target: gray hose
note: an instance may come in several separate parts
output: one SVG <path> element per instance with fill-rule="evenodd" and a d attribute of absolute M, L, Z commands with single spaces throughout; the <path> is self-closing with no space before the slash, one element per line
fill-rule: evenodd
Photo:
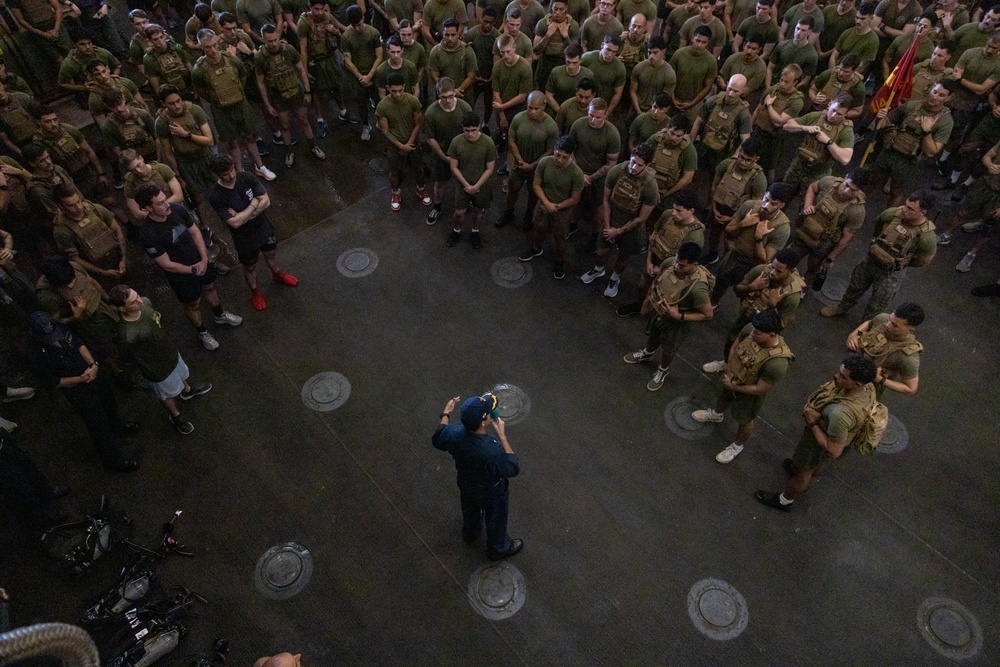
<path fill-rule="evenodd" d="M 77 626 L 61 623 L 44 623 L 16 629 L 0 634 L 0 666 L 11 664 L 30 657 L 47 656 L 60 659 L 66 667 L 100 667 L 97 648 L 87 632 Z"/>

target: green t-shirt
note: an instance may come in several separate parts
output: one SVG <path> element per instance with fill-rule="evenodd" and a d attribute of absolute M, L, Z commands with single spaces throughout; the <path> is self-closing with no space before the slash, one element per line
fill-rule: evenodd
<path fill-rule="evenodd" d="M 600 59 L 600 50 L 585 53 L 581 60 L 581 64 L 592 71 L 596 89 L 595 96 L 600 97 L 610 104 L 616 90 L 624 87 L 626 79 L 626 71 L 624 63 L 615 57 L 610 63 Z"/>
<path fill-rule="evenodd" d="M 815 71 L 818 61 L 818 54 L 813 46 L 807 42 L 803 47 L 796 46 L 792 39 L 787 39 L 777 45 L 771 55 L 771 62 L 775 64 L 773 70 L 776 74 L 781 72 L 785 66 L 793 63 L 797 64 L 802 68 L 803 78 L 812 77 Z"/>
<path fill-rule="evenodd" d="M 779 29 L 771 20 L 761 24 L 755 15 L 744 20 L 738 27 L 737 34 L 741 36 L 744 44 L 752 39 L 758 39 L 763 41 L 765 45 L 770 44 L 774 45 L 778 43 L 779 39 Z"/>
<path fill-rule="evenodd" d="M 839 14 L 837 10 L 837 3 L 826 6 L 823 10 L 824 28 L 820 35 L 819 39 L 820 49 L 825 53 L 831 51 L 835 46 L 840 36 L 846 31 L 855 27 L 856 17 L 856 12 L 853 8 L 844 15 Z"/>
<path fill-rule="evenodd" d="M 556 164 L 553 156 L 544 156 L 540 161 L 535 173 L 535 180 L 539 182 L 546 198 L 553 203 L 557 203 L 568 200 L 576 193 L 583 190 L 583 171 L 575 161 L 570 163 L 567 167 L 560 169 Z"/>
<path fill-rule="evenodd" d="M 906 25 L 914 21 L 920 16 L 923 11 L 922 6 L 915 0 L 908 2 L 901 11 L 898 7 L 898 2 L 895 0 L 881 0 L 877 6 L 875 12 L 875 16 L 880 17 L 883 25 L 898 30 L 903 30 Z M 889 37 L 884 40 L 886 43 L 891 42 L 892 38 Z"/>
<path fill-rule="evenodd" d="M 575 20 L 569 19 L 568 37 L 564 39 L 559 31 L 555 32 L 549 40 L 540 55 L 550 59 L 553 58 L 563 61 L 563 51 L 569 43 L 579 41 L 580 28 Z M 535 27 L 534 34 L 536 38 L 545 37 L 548 29 L 549 20 L 547 16 L 538 21 Z"/>
<path fill-rule="evenodd" d="M 412 23 L 414 19 L 415 12 L 419 11 L 423 12 L 422 3 L 418 0 L 387 0 L 385 7 L 388 17 L 396 19 L 397 21 L 406 19 Z"/>
<path fill-rule="evenodd" d="M 236 14 L 237 20 L 240 24 L 248 23 L 252 29 L 256 34 L 260 35 L 260 28 L 267 23 L 274 24 L 276 15 L 282 12 L 277 0 L 237 0 L 236 5 Z"/>
<path fill-rule="evenodd" d="M 669 115 L 665 115 L 662 121 L 656 122 L 650 112 L 644 112 L 636 117 L 631 124 L 629 130 L 629 138 L 637 145 L 645 142 L 657 132 L 667 127 L 670 119 Z"/>
<path fill-rule="evenodd" d="M 822 7 L 818 6 L 811 12 L 805 11 L 804 4 L 799 3 L 787 10 L 782 18 L 782 22 L 787 24 L 789 32 L 793 31 L 801 18 L 808 17 L 813 19 L 814 23 L 812 33 L 823 33 L 825 25 L 825 16 L 823 13 Z"/>
<path fill-rule="evenodd" d="M 711 30 L 712 36 L 709 41 L 707 48 L 710 51 L 720 47 L 724 47 L 728 42 L 728 36 L 723 22 L 717 18 L 714 18 L 707 27 Z M 681 28 L 680 33 L 681 38 L 687 45 L 691 44 L 693 34 L 695 29 L 702 25 L 700 16 L 695 16 L 688 19 Z"/>
<path fill-rule="evenodd" d="M 144 183 L 152 183 L 157 185 L 169 196 L 170 191 L 169 184 L 171 180 L 175 178 L 175 174 L 169 166 L 163 163 L 153 162 L 148 164 L 151 168 L 150 178 L 145 181 L 141 180 L 137 175 L 132 172 L 128 172 L 124 178 L 124 185 L 123 194 L 126 199 L 134 199 L 137 188 Z"/>
<path fill-rule="evenodd" d="M 456 86 L 462 83 L 470 72 L 475 73 L 478 68 L 476 56 L 472 48 L 463 42 L 459 42 L 459 47 L 454 50 L 445 50 L 443 42 L 436 45 L 431 49 L 428 61 L 428 68 L 432 76 L 432 81 L 436 78 L 447 77 L 451 78 Z"/>
<path fill-rule="evenodd" d="M 619 35 L 625 30 L 622 24 L 616 17 L 612 16 L 609 18 L 608 22 L 603 25 L 597 20 L 596 14 L 588 17 L 583 23 L 581 29 L 581 40 L 583 48 L 587 51 L 598 50 L 602 47 L 604 37 L 609 34 Z"/>
<path fill-rule="evenodd" d="M 705 86 L 708 81 L 714 81 L 718 74 L 718 67 L 716 58 L 707 50 L 696 54 L 691 47 L 685 47 L 680 49 L 671 57 L 670 64 L 677 75 L 677 80 L 675 88 L 675 95 L 678 100 L 684 102 L 692 100 Z"/>
<path fill-rule="evenodd" d="M 465 43 L 471 47 L 476 57 L 478 71 L 477 75 L 481 78 L 488 79 L 492 76 L 493 60 L 493 47 L 500 35 L 497 29 L 493 28 L 490 33 L 483 34 L 479 26 L 467 29 L 462 38 Z"/>
<path fill-rule="evenodd" d="M 375 79 L 377 87 L 383 89 L 387 89 L 387 79 L 390 73 L 398 73 L 402 75 L 404 80 L 404 90 L 408 93 L 412 93 L 416 86 L 419 80 L 418 72 L 416 65 L 404 59 L 402 61 L 402 66 L 398 70 L 391 67 L 388 60 L 381 63 L 376 71 Z"/>
<path fill-rule="evenodd" d="M 80 85 L 84 84 L 88 77 L 86 66 L 91 59 L 95 59 L 105 65 L 113 72 L 121 65 L 118 59 L 108 51 L 100 47 L 94 46 L 94 58 L 87 58 L 74 49 L 64 58 L 60 66 L 57 78 L 59 84 L 66 83 Z"/>
<path fill-rule="evenodd" d="M 636 216 L 643 206 L 655 206 L 659 200 L 657 184 L 651 169 L 647 169 L 638 177 L 641 181 L 639 207 L 634 211 L 626 211 L 619 208 L 614 202 L 614 197 L 611 198 L 611 205 L 610 218 L 613 223 L 625 224 Z M 605 189 L 613 191 L 616 184 L 623 178 L 632 178 L 627 171 L 630 162 L 623 162 L 615 165 L 608 171 L 604 185 Z"/>
<path fill-rule="evenodd" d="M 955 46 L 951 55 L 950 62 L 957 62 L 966 51 L 972 48 L 982 47 L 986 45 L 990 33 L 981 32 L 978 23 L 968 23 L 956 29 L 951 40 Z"/>
<path fill-rule="evenodd" d="M 495 163 L 498 158 L 498 152 L 492 140 L 486 133 L 482 133 L 476 142 L 471 142 L 462 135 L 456 137 L 451 143 L 447 151 L 448 157 L 458 161 L 458 169 L 469 184 L 475 184 L 485 172 L 490 161 Z"/>
<path fill-rule="evenodd" d="M 903 34 L 894 39 L 886 51 L 885 55 L 891 72 L 914 41 L 912 34 Z M 920 62 L 929 58 L 933 51 L 935 44 L 931 39 L 926 39 L 918 44 L 914 62 Z"/>
<path fill-rule="evenodd" d="M 454 138 L 462 134 L 462 119 L 465 113 L 471 112 L 471 106 L 464 100 L 458 98 L 454 111 L 446 112 L 441 106 L 439 101 L 436 101 L 429 106 L 425 114 L 424 131 L 427 137 L 435 140 L 443 152 L 447 152 Z"/>
<path fill-rule="evenodd" d="M 493 67 L 492 76 L 492 90 L 498 93 L 504 103 L 519 95 L 529 93 L 532 89 L 532 80 L 533 76 L 529 62 L 520 56 L 514 66 L 509 66 L 502 60 L 496 62 Z"/>
<path fill-rule="evenodd" d="M 577 120 L 586 116 L 588 112 L 586 108 L 581 109 L 575 96 L 561 103 L 559 110 L 556 115 L 556 121 L 560 134 L 566 134 Z"/>
<path fill-rule="evenodd" d="M 651 108 L 653 100 L 657 94 L 662 92 L 673 96 L 677 82 L 676 74 L 669 63 L 663 62 L 658 68 L 652 65 L 649 59 L 638 62 L 634 68 L 632 74 L 632 81 L 638 83 L 638 95 L 641 112 L 647 112 Z"/>
<path fill-rule="evenodd" d="M 843 121 L 849 126 L 840 131 L 834 143 L 839 147 L 846 148 L 853 147 L 855 138 L 853 128 L 853 123 L 848 120 Z M 826 120 L 826 111 L 820 112 L 813 112 L 794 118 L 795 122 L 800 125 L 819 125 Z"/>
<path fill-rule="evenodd" d="M 122 318 L 119 323 L 119 335 L 121 342 L 129 349 L 144 379 L 154 383 L 161 382 L 167 379 L 175 369 L 180 358 L 178 350 L 163 330 L 160 320 L 160 315 L 154 308 L 148 298 L 142 297 L 143 306 L 140 318 L 132 323 Z"/>
<path fill-rule="evenodd" d="M 786 295 L 777 303 L 776 308 L 777 311 L 787 323 L 800 304 L 802 299 L 802 292 L 793 292 Z M 739 284 L 745 286 L 749 285 L 763 273 L 770 270 L 771 264 L 767 263 L 758 265 L 751 269 Z"/>
<path fill-rule="evenodd" d="M 423 8 L 423 21 L 430 29 L 432 34 L 439 39 L 443 24 L 446 19 L 454 17 L 461 26 L 469 22 L 465 4 L 462 0 L 446 0 L 442 2 L 438 0 L 427 0 Z"/>
<path fill-rule="evenodd" d="M 730 9 L 731 17 L 731 24 L 736 30 L 747 18 L 755 18 L 756 0 L 726 0 L 725 4 L 726 8 Z M 774 19 L 770 22 L 774 23 Z"/>
<path fill-rule="evenodd" d="M 617 156 L 621 148 L 620 136 L 616 127 L 611 123 L 606 121 L 601 129 L 595 129 L 589 126 L 589 117 L 583 117 L 574 122 L 569 130 L 576 140 L 577 148 L 575 155 L 576 161 L 585 174 L 592 174 L 608 163 L 608 155 L 613 154 Z"/>
<path fill-rule="evenodd" d="M 533 37 L 535 28 L 538 22 L 545 16 L 546 12 L 545 8 L 536 0 L 530 0 L 526 7 L 518 0 L 513 0 L 507 5 L 504 16 L 507 16 L 516 6 L 522 13 L 521 32 L 525 34 L 529 39 Z"/>
<path fill-rule="evenodd" d="M 1000 80 L 1000 55 L 989 58 L 984 57 L 984 47 L 971 48 L 963 54 L 956 64 L 956 69 L 962 70 L 962 79 L 978 84 L 983 84 L 987 79 Z M 976 95 L 964 87 L 960 85 L 953 94 L 950 104 L 951 109 L 966 110 L 973 110 L 986 97 Z"/>
<path fill-rule="evenodd" d="M 376 119 L 386 119 L 389 129 L 389 133 L 398 141 L 405 144 L 408 140 L 415 126 L 414 114 L 421 111 L 421 103 L 415 96 L 409 93 L 404 93 L 402 99 L 397 102 L 388 95 L 379 102 L 375 111 Z"/>
<path fill-rule="evenodd" d="M 590 0 L 568 0 L 567 5 L 567 14 L 576 21 L 581 26 L 590 14 L 592 9 Z"/>
<path fill-rule="evenodd" d="M 912 354 L 906 354 L 899 349 L 887 355 L 881 365 L 884 375 L 888 375 L 891 379 L 903 381 L 918 377 L 920 361 L 920 351 Z M 868 331 L 884 327 L 889 320 L 890 313 L 882 313 L 871 319 Z M 912 335 L 908 339 L 916 341 L 915 337 Z"/>
<path fill-rule="evenodd" d="M 643 14 L 649 24 L 655 21 L 657 13 L 657 5 L 651 0 L 620 0 L 616 4 L 616 11 L 622 15 L 621 22 L 625 25 L 629 25 L 633 16 L 637 14 Z"/>
<path fill-rule="evenodd" d="M 670 36 L 668 42 L 667 52 L 672 55 L 679 47 L 680 41 L 681 30 L 684 24 L 690 19 L 699 15 L 697 6 L 692 12 L 688 11 L 685 4 L 682 5 L 673 9 L 669 14 L 666 20 L 666 24 L 670 30 Z"/>
<path fill-rule="evenodd" d="M 584 78 L 589 78 L 593 79 L 593 75 L 592 71 L 585 67 L 581 67 L 577 75 L 573 76 L 568 74 L 564 65 L 560 65 L 552 69 L 546 84 L 546 92 L 551 93 L 559 106 L 565 101 L 575 96 L 577 85 L 580 80 Z"/>
<path fill-rule="evenodd" d="M 375 63 L 377 51 L 382 45 L 380 34 L 376 28 L 366 25 L 363 31 L 359 32 L 352 27 L 348 27 L 341 36 L 340 46 L 345 56 L 349 56 L 351 62 L 362 76 L 367 74 Z"/>
<path fill-rule="evenodd" d="M 859 34 L 856 28 L 850 28 L 841 34 L 836 41 L 836 49 L 840 57 L 848 53 L 855 53 L 861 60 L 865 68 L 876 59 L 879 47 L 879 39 L 877 34 L 872 30 L 865 34 Z"/>
<path fill-rule="evenodd" d="M 540 121 L 532 121 L 528 116 L 528 111 L 522 111 L 514 116 L 509 128 L 509 135 L 513 140 L 524 162 L 532 163 L 538 160 L 546 153 L 552 150 L 558 133 L 555 120 L 547 114 L 543 114 Z"/>
<path fill-rule="evenodd" d="M 412 44 L 403 46 L 403 59 L 414 64 L 419 72 L 426 67 L 428 58 L 427 51 L 425 47 L 420 42 L 414 41 Z"/>
<path fill-rule="evenodd" d="M 515 53 L 525 59 L 530 63 L 533 57 L 534 52 L 532 39 L 519 30 L 515 36 Z M 499 45 L 495 41 L 493 49 L 494 60 L 500 57 Z"/>
<path fill-rule="evenodd" d="M 752 63 L 747 63 L 744 53 L 734 53 L 727 58 L 720 71 L 719 75 L 724 81 L 728 81 L 733 74 L 743 74 L 747 79 L 746 89 L 752 94 L 762 90 L 766 81 L 766 66 L 763 59 L 758 56 Z"/>

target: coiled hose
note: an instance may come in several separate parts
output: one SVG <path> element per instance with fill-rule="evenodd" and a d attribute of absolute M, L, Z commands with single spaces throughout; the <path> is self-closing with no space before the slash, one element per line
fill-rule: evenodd
<path fill-rule="evenodd" d="M 30 657 L 48 656 L 60 659 L 66 667 L 100 667 L 98 650 L 87 632 L 76 626 L 63 623 L 43 623 L 7 631 L 0 635 L 0 666 L 11 664 Z"/>

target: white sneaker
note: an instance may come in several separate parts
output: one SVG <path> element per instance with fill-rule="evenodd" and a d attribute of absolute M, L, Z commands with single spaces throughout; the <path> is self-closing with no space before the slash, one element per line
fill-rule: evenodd
<path fill-rule="evenodd" d="M 604 297 L 611 298 L 617 297 L 620 280 L 621 279 L 611 278 L 606 288 L 603 293 Z"/>
<path fill-rule="evenodd" d="M 714 409 L 707 409 L 703 410 L 699 410 L 692 412 L 691 417 L 696 421 L 702 423 L 718 423 L 723 421 L 724 415 L 721 413 L 715 412 Z"/>
<path fill-rule="evenodd" d="M 225 325 L 236 327 L 241 325 L 243 321 L 243 318 L 227 311 L 224 311 L 222 315 L 218 316 L 213 316 L 213 319 L 216 324 Z"/>
<path fill-rule="evenodd" d="M 968 232 L 973 232 L 977 231 L 983 227 L 984 223 L 982 219 L 978 219 L 964 224 L 962 226 L 963 231 Z"/>
<path fill-rule="evenodd" d="M 580 280 L 586 284 L 590 284 L 595 280 L 605 275 L 605 271 L 604 268 L 598 269 L 595 268 L 585 273 L 580 276 Z"/>
<path fill-rule="evenodd" d="M 6 430 L 9 433 L 13 433 L 18 427 L 17 423 L 1 418 L 0 419 L 0 429 Z"/>
<path fill-rule="evenodd" d="M 326 160 L 326 155 L 324 151 L 317 146 L 314 146 L 311 150 L 311 152 L 317 159 L 322 160 Z"/>
<path fill-rule="evenodd" d="M 962 272 L 967 272 L 971 269 L 976 257 L 975 254 L 970 252 L 966 254 L 960 262 L 955 267 L 957 271 Z"/>
<path fill-rule="evenodd" d="M 743 450 L 743 446 L 733 443 L 717 454 L 716 461 L 723 464 L 727 464 L 733 461 Z"/>
<path fill-rule="evenodd" d="M 264 165 L 255 168 L 255 174 L 260 177 L 269 182 L 276 180 L 276 174 Z"/>
<path fill-rule="evenodd" d="M 219 348 L 219 343 L 209 331 L 205 331 L 203 332 L 199 332 L 198 335 L 205 349 L 211 351 L 215 350 Z"/>
<path fill-rule="evenodd" d="M 650 391 L 657 391 L 662 387 L 669 372 L 669 368 L 666 369 L 658 367 L 652 378 L 647 385 L 647 389 Z"/>
<path fill-rule="evenodd" d="M 361 137 L 361 141 L 369 141 L 371 136 L 371 128 L 369 125 L 365 125 L 362 130 Z"/>
<path fill-rule="evenodd" d="M 727 368 L 727 362 L 723 360 L 713 361 L 704 364 L 702 368 L 705 373 L 717 373 L 725 371 Z"/>
<path fill-rule="evenodd" d="M 30 387 L 8 387 L 4 396 L 3 397 L 3 402 L 11 402 L 21 400 L 27 400 L 32 398 L 35 394 L 35 390 Z"/>

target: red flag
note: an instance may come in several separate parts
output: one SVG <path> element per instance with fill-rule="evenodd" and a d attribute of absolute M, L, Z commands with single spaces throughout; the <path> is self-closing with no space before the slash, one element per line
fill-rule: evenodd
<path fill-rule="evenodd" d="M 873 97 L 870 104 L 870 109 L 873 115 L 883 108 L 891 110 L 909 98 L 912 90 L 913 76 L 913 68 L 916 55 L 917 43 L 917 37 L 915 36 L 904 54 L 882 86 Z"/>

